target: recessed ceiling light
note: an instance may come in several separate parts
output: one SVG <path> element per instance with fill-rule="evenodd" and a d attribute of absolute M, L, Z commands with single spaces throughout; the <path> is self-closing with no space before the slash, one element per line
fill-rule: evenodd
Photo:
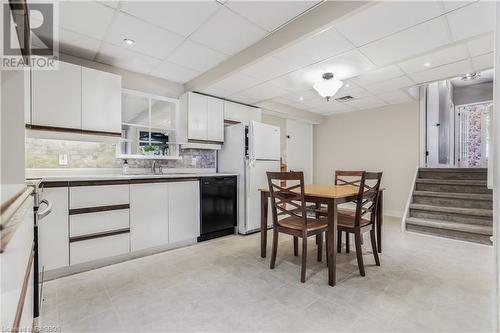
<path fill-rule="evenodd" d="M 428 67 L 432 64 L 430 62 L 426 62 L 424 65 L 424 66 Z"/>
<path fill-rule="evenodd" d="M 349 84 L 345 84 L 345 87 L 348 88 L 351 86 Z"/>
<path fill-rule="evenodd" d="M 127 45 L 130 46 L 134 44 L 135 42 L 135 41 L 131 39 L 125 38 L 124 40 L 123 38 L 123 42 Z"/>
<path fill-rule="evenodd" d="M 299 97 L 299 100 L 302 101 L 305 99 L 303 97 Z"/>

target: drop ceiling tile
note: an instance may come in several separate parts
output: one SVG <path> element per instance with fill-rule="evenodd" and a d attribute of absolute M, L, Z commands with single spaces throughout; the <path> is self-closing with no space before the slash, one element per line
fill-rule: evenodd
<path fill-rule="evenodd" d="M 254 99 L 258 101 L 262 101 L 270 99 L 275 97 L 287 95 L 289 92 L 268 82 L 245 90 L 242 93 L 250 98 Z"/>
<path fill-rule="evenodd" d="M 372 94 L 365 89 L 360 87 L 351 87 L 347 88 L 343 87 L 335 94 L 334 98 L 339 98 L 345 96 L 351 96 L 355 98 L 362 98 L 370 96 Z"/>
<path fill-rule="evenodd" d="M 90 60 L 93 60 L 95 57 L 99 48 L 101 41 L 93 38 L 78 34 L 68 30 L 63 29 L 59 29 L 59 51 L 63 53 L 68 54 Z"/>
<path fill-rule="evenodd" d="M 170 62 L 181 65 L 188 68 L 203 72 L 213 67 L 229 57 L 224 54 L 189 40 L 185 40 L 178 48 L 174 50 L 168 58 Z"/>
<path fill-rule="evenodd" d="M 264 81 L 281 76 L 293 70 L 289 62 L 283 61 L 272 56 L 267 56 L 244 68 L 241 72 L 246 75 L 254 77 Z"/>
<path fill-rule="evenodd" d="M 378 94 L 395 90 L 406 87 L 412 86 L 415 84 L 406 76 L 399 76 L 401 77 L 394 78 L 386 81 L 371 85 L 366 87 L 367 90 L 374 94 Z"/>
<path fill-rule="evenodd" d="M 396 104 L 408 102 L 412 101 L 412 97 L 411 99 L 407 94 L 399 90 L 398 90 L 390 92 L 384 93 L 377 95 L 377 97 L 390 104 Z"/>
<path fill-rule="evenodd" d="M 446 12 L 448 12 L 454 10 L 472 3 L 478 0 L 466 1 L 467 0 L 459 1 L 452 1 L 444 0 L 442 2 Z"/>
<path fill-rule="evenodd" d="M 472 57 L 488 53 L 493 51 L 494 47 L 494 35 L 492 34 L 487 34 L 487 35 L 470 41 L 466 43 L 470 53 Z"/>
<path fill-rule="evenodd" d="M 59 1 L 59 22 L 57 25 L 65 29 L 87 36 L 102 40 L 112 20 L 115 11 L 111 8 L 97 2 L 85 1 Z"/>
<path fill-rule="evenodd" d="M 215 96 L 222 98 L 225 98 L 232 94 L 228 91 L 224 89 L 217 87 L 213 86 L 201 90 L 201 92 L 207 94 Z"/>
<path fill-rule="evenodd" d="M 120 47 L 104 42 L 97 56 L 97 61 L 106 64 L 141 73 L 147 74 L 161 63 L 159 60 L 139 53 L 133 52 L 132 50 Z"/>
<path fill-rule="evenodd" d="M 494 31 L 495 27 L 495 1 L 481 1 L 466 6 L 447 14 L 446 15 L 451 31 L 453 39 L 457 41 L 484 33 Z"/>
<path fill-rule="evenodd" d="M 223 6 L 212 16 L 196 31 L 189 37 L 195 41 L 201 43 L 226 54 L 232 55 L 251 45 L 264 37 L 268 33 L 265 30 L 251 23 Z"/>
<path fill-rule="evenodd" d="M 444 65 L 450 63 L 466 59 L 468 56 L 467 50 L 463 44 L 460 44 L 447 48 L 418 57 L 409 60 L 401 63 L 398 65 L 407 73 L 413 73 L 426 70 Z"/>
<path fill-rule="evenodd" d="M 326 114 L 330 114 L 337 113 L 353 111 L 357 108 L 353 106 L 346 103 L 342 103 L 334 100 L 329 101 L 324 100 L 314 104 L 314 108 L 321 111 L 321 113 Z"/>
<path fill-rule="evenodd" d="M 333 57 L 354 48 L 355 47 L 333 28 L 329 27 L 321 31 L 277 52 L 275 56 L 284 62 L 295 68 L 299 68 L 305 66 Z"/>
<path fill-rule="evenodd" d="M 409 75 L 412 80 L 419 83 L 431 82 L 455 77 L 463 75 L 472 71 L 470 64 L 468 60 L 461 61 L 445 65 L 431 69 L 426 71 L 415 73 Z"/>
<path fill-rule="evenodd" d="M 153 24 L 155 24 L 168 30 L 179 34 L 183 36 L 187 36 L 194 32 L 199 27 L 213 14 L 222 7 L 217 2 L 213 1 L 122 1 L 122 10 Z"/>
<path fill-rule="evenodd" d="M 427 52 L 447 44 L 451 42 L 448 36 L 447 28 L 443 19 L 440 17 L 411 28 L 404 31 L 366 45 L 360 48 L 361 52 L 378 65 L 384 65 L 398 61 Z"/>
<path fill-rule="evenodd" d="M 366 86 L 375 83 L 388 80 L 393 78 L 398 77 L 404 74 L 397 66 L 389 66 L 386 67 L 369 71 L 357 77 L 351 78 L 355 83 L 362 86 Z"/>
<path fill-rule="evenodd" d="M 118 7 L 120 3 L 120 1 L 97 1 L 100 3 L 114 9 L 118 8 Z"/>
<path fill-rule="evenodd" d="M 119 46 L 125 45 L 122 41 L 127 38 L 136 41 L 130 48 L 137 52 L 159 59 L 164 59 L 177 47 L 181 44 L 184 38 L 179 35 L 154 26 L 125 13 L 120 13 L 114 20 L 106 37 L 106 41 L 112 44 Z"/>
<path fill-rule="evenodd" d="M 253 104 L 257 102 L 258 100 L 257 98 L 246 96 L 246 95 L 242 93 L 238 93 L 229 96 L 228 99 L 238 102 L 248 104 Z"/>
<path fill-rule="evenodd" d="M 493 63 L 494 63 L 494 52 L 472 58 L 472 60 L 473 66 L 475 71 L 478 71 L 492 68 L 494 67 Z"/>
<path fill-rule="evenodd" d="M 274 30 L 304 12 L 311 7 L 315 5 L 319 1 L 233 1 L 229 0 L 225 4 L 228 8 L 251 21 L 262 28 L 270 32 Z"/>
<path fill-rule="evenodd" d="M 339 31 L 357 46 L 361 46 L 369 42 L 374 41 L 438 16 L 442 14 L 439 4 L 434 1 L 387 1 L 377 3 L 366 9 L 358 13 L 348 17 L 337 24 L 335 26 Z"/>
<path fill-rule="evenodd" d="M 311 83 L 303 79 L 303 75 L 299 72 L 293 72 L 293 73 L 276 78 L 269 81 L 271 83 L 283 89 L 290 91 L 290 92 L 301 91 L 309 89 L 313 86 Z"/>
<path fill-rule="evenodd" d="M 282 97 L 282 99 L 284 99 L 297 103 L 305 103 L 309 101 L 316 101 L 324 99 L 313 89 L 309 89 L 307 90 L 293 92 L 289 94 Z"/>
<path fill-rule="evenodd" d="M 163 78 L 171 81 L 180 83 L 184 83 L 198 76 L 202 72 L 192 70 L 169 62 L 164 61 L 157 67 L 151 71 L 151 75 Z"/>
<path fill-rule="evenodd" d="M 255 78 L 239 73 L 235 73 L 211 85 L 217 88 L 221 88 L 233 94 L 237 93 L 241 91 L 261 83 L 261 81 Z"/>
<path fill-rule="evenodd" d="M 363 109 L 376 108 L 388 104 L 379 98 L 374 96 L 369 96 L 371 97 L 367 97 L 353 100 L 345 103 L 346 104 L 352 107 L 354 107 L 358 109 Z"/>

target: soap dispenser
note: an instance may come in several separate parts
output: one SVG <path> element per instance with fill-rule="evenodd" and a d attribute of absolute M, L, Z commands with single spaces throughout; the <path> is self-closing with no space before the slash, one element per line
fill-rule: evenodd
<path fill-rule="evenodd" d="M 129 170 L 128 160 L 127 162 L 126 158 L 123 162 L 122 167 L 122 172 L 124 175 L 128 174 Z"/>

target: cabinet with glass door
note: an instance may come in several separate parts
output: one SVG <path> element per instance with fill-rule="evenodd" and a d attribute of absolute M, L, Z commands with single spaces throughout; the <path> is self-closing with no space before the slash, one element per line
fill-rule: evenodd
<path fill-rule="evenodd" d="M 179 145 L 176 141 L 178 124 L 179 102 L 177 99 L 149 94 L 132 90 L 124 89 L 122 93 L 122 134 L 119 145 L 117 147 L 117 157 L 131 159 L 179 159 Z"/>

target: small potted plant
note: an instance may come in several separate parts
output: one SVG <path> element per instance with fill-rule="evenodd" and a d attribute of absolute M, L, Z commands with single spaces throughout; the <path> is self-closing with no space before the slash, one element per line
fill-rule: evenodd
<path fill-rule="evenodd" d="M 154 145 L 150 144 L 147 144 L 143 146 L 143 151 L 144 155 L 154 155 L 156 150 L 156 147 Z"/>

